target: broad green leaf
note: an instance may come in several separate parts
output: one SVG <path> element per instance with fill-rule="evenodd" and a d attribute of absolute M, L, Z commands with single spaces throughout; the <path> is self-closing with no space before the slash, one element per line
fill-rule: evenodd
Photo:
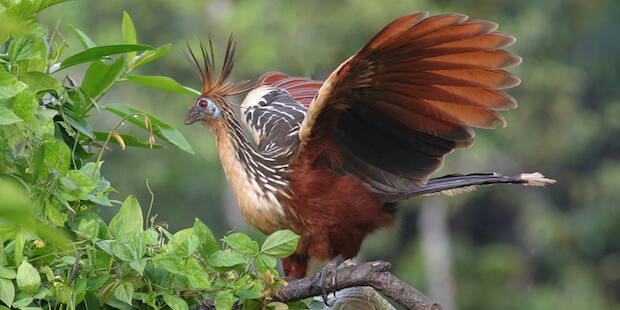
<path fill-rule="evenodd" d="M 27 308 L 27 306 L 31 304 L 34 299 L 33 296 L 29 296 L 13 302 L 13 308 L 23 309 Z"/>
<path fill-rule="evenodd" d="M 159 236 L 157 232 L 151 229 L 147 229 L 149 230 L 145 230 L 140 236 L 147 246 L 148 245 L 154 245 L 158 243 L 158 238 Z"/>
<path fill-rule="evenodd" d="M 22 122 L 23 120 L 19 117 L 12 111 L 4 106 L 0 105 L 0 125 L 7 125 L 15 123 Z"/>
<path fill-rule="evenodd" d="M 258 283 L 249 283 L 236 292 L 235 295 L 241 298 L 250 299 L 256 299 L 264 297 L 262 293 L 263 286 Z"/>
<path fill-rule="evenodd" d="M 154 50 L 145 51 L 137 57 L 129 61 L 128 66 L 129 68 L 134 69 L 142 66 L 166 55 L 170 52 L 171 44 L 167 44 L 162 46 L 161 46 Z"/>
<path fill-rule="evenodd" d="M 126 146 L 130 146 L 144 148 L 151 148 L 148 139 L 141 139 L 131 135 L 121 134 L 120 135 L 124 142 Z M 100 132 L 93 132 L 96 141 L 104 141 L 108 138 L 108 133 Z M 165 148 L 165 146 L 157 144 L 153 144 L 152 147 L 154 149 L 160 149 Z M 110 139 L 109 142 L 117 144 L 120 143 L 115 139 Z"/>
<path fill-rule="evenodd" d="M 28 294 L 34 294 L 38 290 L 41 285 L 41 280 L 40 276 L 38 272 L 31 264 L 24 260 L 20 265 L 17 271 L 16 278 L 17 285 L 19 289 Z"/>
<path fill-rule="evenodd" d="M 237 252 L 225 251 L 220 250 L 211 255 L 207 260 L 208 264 L 214 267 L 231 267 L 242 264 L 246 264 L 247 261 L 243 254 Z"/>
<path fill-rule="evenodd" d="M 0 278 L 0 301 L 2 302 L 10 308 L 14 300 L 15 294 L 15 288 L 11 280 L 2 278 Z"/>
<path fill-rule="evenodd" d="M 13 269 L 3 266 L 0 265 L 0 278 L 10 279 L 14 279 L 16 277 L 16 273 Z"/>
<path fill-rule="evenodd" d="M 90 98 L 95 98 L 104 92 L 117 78 L 124 65 L 124 56 L 122 56 L 112 64 L 108 65 L 100 60 L 93 61 L 86 71 L 81 87 L 86 92 Z"/>
<path fill-rule="evenodd" d="M 169 307 L 173 310 L 188 310 L 188 304 L 182 298 L 176 297 L 166 293 L 163 294 L 163 296 L 164 300 Z"/>
<path fill-rule="evenodd" d="M 128 262 L 135 260 L 136 258 L 127 245 L 123 242 L 117 240 L 113 240 L 110 244 L 110 249 L 115 256 L 116 256 L 123 261 Z"/>
<path fill-rule="evenodd" d="M 112 112 L 122 117 L 135 113 L 140 113 L 148 116 L 153 126 L 153 133 L 160 138 L 174 146 L 191 154 L 195 154 L 190 145 L 183 135 L 173 127 L 161 121 L 150 114 L 122 104 L 118 104 L 110 103 L 103 107 L 103 108 Z M 130 117 L 128 120 L 140 127 L 145 128 L 144 123 L 144 117 Z"/>
<path fill-rule="evenodd" d="M 39 178 L 47 179 L 49 173 L 49 169 L 52 168 L 64 175 L 69 169 L 71 161 L 71 152 L 65 143 L 52 138 L 46 138 L 41 143 L 41 144 L 36 151 L 31 162 L 31 169 L 35 178 Z"/>
<path fill-rule="evenodd" d="M 8 49 L 9 61 L 14 65 L 16 65 L 27 60 L 32 59 L 41 58 L 40 52 L 33 52 L 33 46 L 36 39 L 34 35 L 27 35 L 18 37 L 11 41 Z"/>
<path fill-rule="evenodd" d="M 136 235 L 131 238 L 127 244 L 127 245 L 131 252 L 135 260 L 141 259 L 146 253 L 147 249 L 146 243 L 137 235 Z"/>
<path fill-rule="evenodd" d="M 140 206 L 135 196 L 131 195 L 124 201 L 118 214 L 114 216 L 109 225 L 110 229 L 115 236 L 122 241 L 130 240 L 134 236 L 138 236 L 143 230 L 143 214 Z"/>
<path fill-rule="evenodd" d="M 265 273 L 267 270 L 276 268 L 277 263 L 277 259 L 276 257 L 264 254 L 259 254 L 256 259 L 256 266 L 257 270 L 261 273 Z"/>
<path fill-rule="evenodd" d="M 17 80 L 15 76 L 9 73 L 0 71 L 0 99 L 10 98 L 14 96 L 25 89 L 26 89 L 27 85 L 22 82 Z"/>
<path fill-rule="evenodd" d="M 58 94 L 60 94 L 62 87 L 61 83 L 56 79 L 42 72 L 35 71 L 31 71 L 24 74 L 20 76 L 20 80 L 28 85 L 29 88 L 35 93 L 46 91 L 53 91 Z"/>
<path fill-rule="evenodd" d="M 76 28 L 72 25 L 68 25 L 68 26 L 74 33 L 84 48 L 88 49 L 89 48 L 96 47 L 96 44 L 83 32 L 79 29 Z"/>
<path fill-rule="evenodd" d="M 227 291 L 222 291 L 217 293 L 215 298 L 214 301 L 215 306 L 217 310 L 227 310 L 232 309 L 234 297 L 232 292 L 229 290 L 225 290 Z"/>
<path fill-rule="evenodd" d="M 81 199 L 97 187 L 92 181 L 89 176 L 80 171 L 76 170 L 69 170 L 63 178 L 61 178 L 61 183 L 58 187 L 58 191 L 60 192 L 60 196 L 64 199 L 68 201 L 73 201 Z"/>
<path fill-rule="evenodd" d="M 186 255 L 187 256 L 191 256 L 197 249 L 200 243 L 199 238 L 194 235 L 190 235 L 181 242 L 181 247 Z"/>
<path fill-rule="evenodd" d="M 119 44 L 117 45 L 107 45 L 103 46 L 93 47 L 74 55 L 69 57 L 63 61 L 57 71 L 68 67 L 83 63 L 101 59 L 105 58 L 112 55 L 134 51 L 154 50 L 154 48 L 150 46 L 146 45 L 134 44 Z"/>
<path fill-rule="evenodd" d="M 146 265 L 149 260 L 149 258 L 141 258 L 141 259 L 130 262 L 129 261 L 129 266 L 136 271 L 141 275 L 143 275 Z"/>
<path fill-rule="evenodd" d="M 79 228 L 78 232 L 81 236 L 90 240 L 97 240 L 98 238 L 99 233 L 100 225 L 98 221 L 94 219 L 86 220 L 88 219 L 82 219 L 79 224 Z"/>
<path fill-rule="evenodd" d="M 242 233 L 235 233 L 225 237 L 223 240 L 225 242 L 230 246 L 235 249 L 239 252 L 245 255 L 252 256 L 256 256 L 259 250 L 259 246 L 257 242 L 250 239 L 250 237 Z"/>
<path fill-rule="evenodd" d="M 125 11 L 123 12 L 122 27 L 122 35 L 124 43 L 129 44 L 137 44 L 137 37 L 134 25 L 128 13 Z M 128 52 L 127 55 L 127 60 L 132 61 L 136 55 L 136 52 Z"/>
<path fill-rule="evenodd" d="M 33 130 L 37 130 L 40 126 L 40 122 L 35 115 L 39 106 L 39 104 L 33 92 L 26 91 L 22 91 L 15 96 L 13 98 L 9 99 L 11 103 L 8 107 L 20 118 L 25 122 L 33 126 Z M 28 75 L 29 73 L 25 74 Z"/>
<path fill-rule="evenodd" d="M 175 254 L 160 254 L 153 259 L 155 267 L 158 267 L 170 273 L 177 274 L 183 274 L 184 263 L 183 258 Z"/>
<path fill-rule="evenodd" d="M 134 286 L 131 282 L 121 281 L 120 285 L 117 286 L 114 291 L 114 297 L 130 305 L 132 304 L 132 298 L 134 291 Z"/>
<path fill-rule="evenodd" d="M 283 230 L 277 231 L 272 234 L 268 236 L 263 244 L 261 252 L 278 258 L 282 258 L 287 257 L 294 253 L 297 247 L 300 236 L 296 234 L 290 230 L 287 229 Z"/>
<path fill-rule="evenodd" d="M 18 227 L 11 223 L 6 222 L 4 223 L 0 223 L 0 243 L 1 243 L 8 240 L 13 238 L 17 232 L 18 231 Z M 5 186 L 0 186 L 0 188 L 3 188 L 7 186 Z M 28 203 L 27 199 L 23 202 Z"/>
<path fill-rule="evenodd" d="M 194 257 L 190 257 L 187 262 L 184 269 L 184 275 L 186 279 L 187 284 L 193 288 L 204 289 L 211 290 L 211 285 L 210 280 L 208 275 L 203 269 L 198 261 Z"/>
<path fill-rule="evenodd" d="M 194 233 L 200 240 L 199 252 L 200 252 L 203 258 L 207 258 L 211 255 L 219 250 L 219 247 L 210 229 L 196 217 L 194 224 Z"/>
<path fill-rule="evenodd" d="M 126 80 L 132 81 L 136 83 L 155 88 L 167 91 L 179 93 L 191 95 L 200 95 L 200 92 L 191 88 L 182 85 L 177 82 L 171 78 L 163 76 L 140 76 L 134 75 L 132 76 L 128 76 Z"/>

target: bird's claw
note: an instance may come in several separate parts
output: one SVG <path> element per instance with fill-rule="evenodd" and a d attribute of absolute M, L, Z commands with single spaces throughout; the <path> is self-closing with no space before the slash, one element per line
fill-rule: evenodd
<path fill-rule="evenodd" d="M 314 276 L 317 277 L 318 275 L 318 284 L 321 289 L 321 294 L 325 304 L 328 305 L 328 296 L 326 284 L 326 280 L 327 276 L 331 276 L 331 280 L 330 287 L 334 287 L 336 284 L 336 279 L 337 267 L 341 264 L 346 260 L 342 255 L 339 255 L 331 261 Z"/>

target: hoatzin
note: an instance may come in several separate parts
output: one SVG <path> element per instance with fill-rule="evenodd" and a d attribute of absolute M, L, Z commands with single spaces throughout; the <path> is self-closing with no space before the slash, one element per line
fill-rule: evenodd
<path fill-rule="evenodd" d="M 201 43 L 202 57 L 200 63 L 192 51 L 186 56 L 202 79 L 202 93 L 187 113 L 185 124 L 201 122 L 214 132 L 223 168 L 239 203 L 243 215 L 249 224 L 266 234 L 282 229 L 290 229 L 301 236 L 296 253 L 282 260 L 285 275 L 304 278 L 310 259 L 328 260 L 340 255 L 350 259 L 357 255 L 365 237 L 376 230 L 393 224 L 395 215 L 394 203 L 407 198 L 444 192 L 450 194 L 470 189 L 477 185 L 500 183 L 517 183 L 527 185 L 542 185 L 554 182 L 537 173 L 508 177 L 493 173 L 445 176 L 428 180 L 429 176 L 441 167 L 445 155 L 456 149 L 468 148 L 474 141 L 473 127 L 492 128 L 497 124 L 506 125 L 505 120 L 497 111 L 516 107 L 516 101 L 500 89 L 515 87 L 521 82 L 516 76 L 501 69 L 519 64 L 521 58 L 502 49 L 516 41 L 513 37 L 496 31 L 497 25 L 489 21 L 473 20 L 462 14 L 447 14 L 426 18 L 427 13 L 415 13 L 398 18 L 373 37 L 362 49 L 339 66 L 324 82 L 272 72 L 265 74 L 254 84 L 226 82 L 233 68 L 234 41 L 229 40 L 222 71 L 216 80 L 212 45 L 209 52 Z M 236 117 L 234 106 L 226 97 L 249 91 L 241 106 L 241 122 L 253 138 L 256 146 L 249 142 Z"/>

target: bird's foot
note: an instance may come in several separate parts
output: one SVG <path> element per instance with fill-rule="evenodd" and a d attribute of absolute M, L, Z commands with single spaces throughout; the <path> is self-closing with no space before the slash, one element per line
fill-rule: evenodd
<path fill-rule="evenodd" d="M 334 287 L 336 283 L 336 279 L 337 267 L 341 264 L 346 260 L 343 255 L 339 255 L 331 261 L 323 268 L 313 276 L 315 281 L 318 276 L 318 284 L 321 289 L 323 299 L 325 304 L 328 305 L 327 294 L 326 280 L 329 275 L 331 279 L 330 287 Z"/>

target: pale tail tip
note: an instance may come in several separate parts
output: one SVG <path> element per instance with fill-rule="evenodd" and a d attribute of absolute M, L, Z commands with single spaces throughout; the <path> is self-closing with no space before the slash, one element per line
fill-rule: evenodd
<path fill-rule="evenodd" d="M 545 178 L 544 175 L 538 172 L 533 172 L 535 173 L 522 173 L 519 177 L 523 180 L 528 181 L 522 185 L 529 186 L 544 186 L 548 184 L 552 184 L 556 183 L 556 180 Z"/>

